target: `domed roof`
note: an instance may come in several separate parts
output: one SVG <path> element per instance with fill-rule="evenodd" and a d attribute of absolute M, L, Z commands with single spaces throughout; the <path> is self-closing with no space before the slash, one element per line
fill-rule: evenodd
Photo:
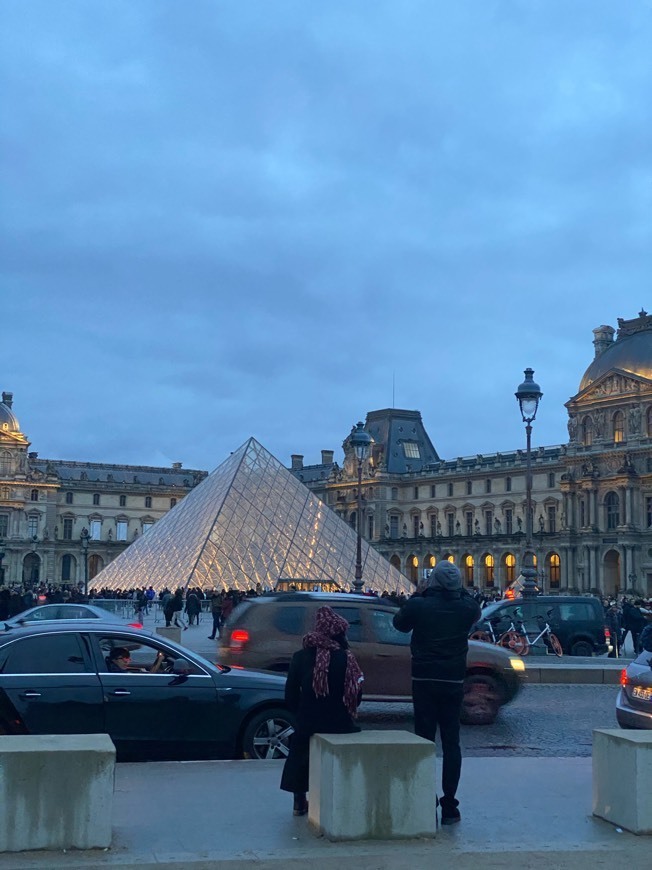
<path fill-rule="evenodd" d="M 20 432 L 19 422 L 11 409 L 12 399 L 12 394 L 4 393 L 1 395 L 3 400 L 0 404 L 0 432 L 5 431 Z"/>
<path fill-rule="evenodd" d="M 579 388 L 580 392 L 614 368 L 652 380 L 652 317 L 642 310 L 639 317 L 631 321 L 618 320 L 619 325 L 618 336 L 614 342 L 606 342 L 606 348 L 599 352 L 587 369 L 582 378 Z M 605 331 L 605 326 L 593 331 L 598 335 L 599 330 Z"/>

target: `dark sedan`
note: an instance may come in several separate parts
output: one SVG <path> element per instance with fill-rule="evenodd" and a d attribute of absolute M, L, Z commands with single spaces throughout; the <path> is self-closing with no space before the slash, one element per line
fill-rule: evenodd
<path fill-rule="evenodd" d="M 284 703 L 285 677 L 214 665 L 193 652 L 156 635 L 124 626 L 81 621 L 10 628 L 0 633 L 0 734 L 33 734 L 108 733 L 115 744 L 120 761 L 128 759 L 281 758 L 287 754 L 287 742 L 293 730 L 293 720 Z"/>

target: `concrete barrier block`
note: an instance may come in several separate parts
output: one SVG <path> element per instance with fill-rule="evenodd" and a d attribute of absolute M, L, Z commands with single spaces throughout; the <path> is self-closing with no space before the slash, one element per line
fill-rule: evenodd
<path fill-rule="evenodd" d="M 50 850 L 104 848 L 111 845 L 112 814 L 115 758 L 115 747 L 107 734 L 88 735 L 0 736 L 0 852 L 11 852 L 46 849 Z"/>
<path fill-rule="evenodd" d="M 161 626 L 156 628 L 156 633 L 167 639 L 180 644 L 181 642 L 181 629 L 176 626 L 165 627 Z"/>
<path fill-rule="evenodd" d="M 311 737 L 310 764 L 309 820 L 312 826 L 331 840 L 386 839 L 434 837 L 436 832 L 435 800 L 436 796 L 435 744 L 406 731 L 366 731 L 358 734 L 318 734 Z"/>
<path fill-rule="evenodd" d="M 637 834 L 652 834 L 652 731 L 626 731 L 618 729 L 598 729 L 593 731 L 593 814 Z"/>

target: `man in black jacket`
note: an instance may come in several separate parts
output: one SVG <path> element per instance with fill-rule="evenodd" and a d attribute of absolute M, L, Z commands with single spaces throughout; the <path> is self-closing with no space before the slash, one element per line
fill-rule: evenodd
<path fill-rule="evenodd" d="M 412 684 L 415 726 L 415 734 L 435 742 L 438 725 L 441 733 L 443 761 L 442 766 L 442 797 L 440 801 L 442 824 L 453 824 L 460 821 L 459 803 L 455 797 L 461 773 L 461 752 L 459 742 L 460 720 L 468 647 L 468 635 L 471 628 L 480 618 L 481 610 L 477 602 L 462 589 L 460 570 L 452 562 L 442 561 L 433 569 L 421 588 L 421 593 L 412 597 L 394 617 L 394 627 L 403 632 L 412 631 L 411 645 L 412 661 Z"/>

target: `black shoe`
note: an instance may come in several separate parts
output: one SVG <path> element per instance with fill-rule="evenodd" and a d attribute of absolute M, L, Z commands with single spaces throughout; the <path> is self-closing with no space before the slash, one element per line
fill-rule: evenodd
<path fill-rule="evenodd" d="M 209 638 L 207 639 L 211 639 L 212 640 L 216 638 L 212 635 L 207 637 Z"/>
<path fill-rule="evenodd" d="M 295 793 L 294 797 L 293 814 L 295 816 L 302 816 L 308 814 L 308 802 L 305 793 Z"/>
<path fill-rule="evenodd" d="M 441 818 L 441 825 L 453 825 L 461 821 L 461 815 L 458 809 L 452 809 L 446 810 L 442 807 Z"/>

